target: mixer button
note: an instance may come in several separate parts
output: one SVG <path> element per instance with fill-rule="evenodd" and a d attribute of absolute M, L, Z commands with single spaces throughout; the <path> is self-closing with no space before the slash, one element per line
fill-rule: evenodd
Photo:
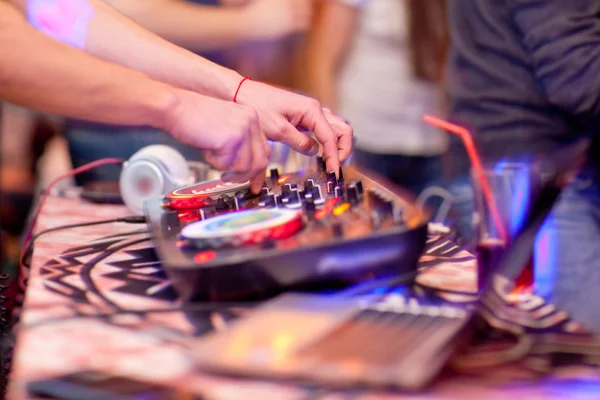
<path fill-rule="evenodd" d="M 304 183 L 304 191 L 308 191 L 307 192 L 311 189 L 316 185 L 315 181 L 312 179 L 307 179 Z"/>
<path fill-rule="evenodd" d="M 289 194 L 286 199 L 289 200 L 289 203 L 293 203 L 300 202 L 301 200 L 301 192 L 297 189 L 293 189 Z"/>
<path fill-rule="evenodd" d="M 318 157 L 317 160 L 317 170 L 320 172 L 322 172 L 326 170 L 326 163 L 323 157 Z"/>
<path fill-rule="evenodd" d="M 306 214 L 310 217 L 311 217 L 315 214 L 316 210 L 316 206 L 312 196 L 309 195 L 310 197 L 307 196 L 304 203 L 304 210 Z"/>
<path fill-rule="evenodd" d="M 311 192 L 313 201 L 317 204 L 322 204 L 326 201 L 323 195 L 321 186 L 319 185 L 315 185 L 317 186 L 314 186 Z"/>
<path fill-rule="evenodd" d="M 228 210 L 230 208 L 230 204 L 229 203 L 230 197 L 227 195 L 220 195 L 218 199 L 216 205 L 216 209 L 220 211 L 224 210 Z"/>
<path fill-rule="evenodd" d="M 267 194 L 269 195 L 261 196 L 261 197 L 259 201 L 259 206 L 264 207 L 273 207 L 275 204 L 275 195 L 273 194 Z"/>
<path fill-rule="evenodd" d="M 328 172 L 327 175 L 327 183 L 332 182 L 334 187 L 336 184 L 337 186 L 337 179 L 335 175 L 335 172 Z"/>
<path fill-rule="evenodd" d="M 282 186 L 281 190 L 282 196 L 286 197 L 289 196 L 293 188 L 292 184 L 288 183 L 286 183 Z"/>
<path fill-rule="evenodd" d="M 334 193 L 334 186 L 333 182 L 327 182 L 327 190 L 328 194 L 330 194 Z"/>
<path fill-rule="evenodd" d="M 357 183 L 352 183 L 348 185 L 346 192 L 347 198 L 350 203 L 354 205 L 355 204 L 359 203 L 360 199 L 360 194 L 359 189 L 356 184 Z"/>
<path fill-rule="evenodd" d="M 355 182 L 356 184 L 357 189 L 358 187 L 358 192 L 361 197 L 364 193 L 364 190 L 362 181 L 360 180 L 359 180 Z"/>
<path fill-rule="evenodd" d="M 279 208 L 279 207 L 283 207 L 284 205 L 283 201 L 283 197 L 280 195 L 275 195 L 274 200 L 275 198 L 275 206 Z"/>
<path fill-rule="evenodd" d="M 338 183 L 343 183 L 345 179 L 344 180 L 343 168 L 340 166 L 338 174 Z"/>

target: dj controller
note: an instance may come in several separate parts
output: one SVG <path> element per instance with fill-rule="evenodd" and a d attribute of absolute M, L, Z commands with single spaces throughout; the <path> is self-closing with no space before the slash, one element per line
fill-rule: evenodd
<path fill-rule="evenodd" d="M 411 196 L 388 184 L 382 184 L 354 166 L 345 166 L 336 173 L 326 171 L 324 161 L 318 157 L 307 170 L 287 174 L 272 168 L 259 194 L 251 194 L 248 183 L 240 184 L 214 180 L 181 187 L 163 198 L 146 202 L 145 213 L 157 252 L 165 271 L 182 298 L 188 301 L 226 300 L 270 297 L 289 289 L 305 289 L 347 286 L 367 279 L 393 276 L 408 283 L 414 279 L 418 260 L 425 246 L 429 214 L 415 205 Z"/>

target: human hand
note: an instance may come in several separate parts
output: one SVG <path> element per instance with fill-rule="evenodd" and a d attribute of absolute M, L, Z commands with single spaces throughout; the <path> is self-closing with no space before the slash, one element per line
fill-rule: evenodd
<path fill-rule="evenodd" d="M 251 190 L 255 193 L 259 192 L 263 183 L 270 153 L 270 147 L 260 127 L 259 118 L 255 110 L 248 106 L 220 100 L 185 91 L 178 91 L 176 104 L 169 112 L 166 130 L 176 139 L 186 144 L 203 149 L 206 161 L 218 170 L 225 172 L 222 179 L 237 182 L 251 181 Z"/>
<path fill-rule="evenodd" d="M 251 39 L 260 40 L 276 39 L 290 34 L 307 30 L 311 23 L 313 7 L 313 0 L 252 0 L 243 5 L 242 16 L 246 30 Z"/>
<path fill-rule="evenodd" d="M 336 116 L 328 109 L 323 109 L 318 101 L 307 97 L 261 83 L 247 80 L 240 89 L 237 98 L 237 103 L 251 106 L 257 111 L 263 133 L 270 140 L 286 143 L 295 150 L 306 155 L 314 155 L 318 153 L 320 143 L 327 166 L 327 172 L 339 171 L 340 162 L 351 156 L 352 147 L 353 129 L 341 118 Z M 299 131 L 298 128 L 305 129 L 313 132 L 319 143 L 317 143 L 307 135 Z"/>

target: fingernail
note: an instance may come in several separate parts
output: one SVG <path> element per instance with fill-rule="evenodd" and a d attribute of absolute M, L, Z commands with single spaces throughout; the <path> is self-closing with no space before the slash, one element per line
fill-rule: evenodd
<path fill-rule="evenodd" d="M 319 146 L 318 145 L 313 143 L 309 152 L 310 154 L 308 155 L 313 156 L 317 154 L 318 154 L 319 150 Z"/>

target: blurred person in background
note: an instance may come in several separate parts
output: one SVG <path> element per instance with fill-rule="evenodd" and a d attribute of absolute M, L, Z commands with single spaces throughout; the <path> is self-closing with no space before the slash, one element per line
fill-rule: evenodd
<path fill-rule="evenodd" d="M 240 69 L 237 54 L 231 54 L 248 46 L 252 49 L 285 40 L 288 36 L 307 29 L 311 21 L 312 0 L 151 0 L 139 1 L 107 0 L 105 1 L 144 27 L 173 43 L 195 52 L 220 65 Z M 97 159 L 114 156 L 126 159 L 145 146 L 152 144 L 165 144 L 175 148 L 191 161 L 202 161 L 202 154 L 198 149 L 181 144 L 163 131 L 141 127 L 110 126 L 73 120 L 68 120 L 65 131 L 71 160 L 75 168 Z M 105 166 L 76 177 L 78 184 L 83 184 L 91 180 L 114 181 L 118 179 L 119 168 L 115 166 Z M 256 73 L 256 69 L 245 68 L 244 74 L 260 80 L 265 77 Z"/>
<path fill-rule="evenodd" d="M 600 3 L 596 0 L 546 0 L 542 1 L 526 0 L 449 0 L 451 43 L 447 73 L 450 120 L 468 128 L 474 136 L 482 158 L 491 163 L 503 161 L 530 162 L 541 160 L 582 138 L 592 138 L 588 162 L 581 172 L 563 191 L 538 236 L 535 251 L 535 291 L 588 328 L 600 330 L 600 310 L 597 306 L 600 280 L 600 142 L 597 137 L 600 130 L 600 11 Z M 471 201 L 463 203 L 464 233 L 472 238 L 473 191 L 469 178 L 469 161 L 460 143 L 452 142 L 452 189 L 465 199 L 470 194 Z"/>
<path fill-rule="evenodd" d="M 315 19 L 307 41 L 302 63 L 298 68 L 300 87 L 350 122 L 355 132 L 356 142 L 353 158 L 358 164 L 386 177 L 417 195 L 427 187 L 441 184 L 443 171 L 441 156 L 447 147 L 445 135 L 425 125 L 421 120 L 423 113 L 437 112 L 443 103 L 439 88 L 447 44 L 446 9 L 445 0 L 318 0 Z"/>

